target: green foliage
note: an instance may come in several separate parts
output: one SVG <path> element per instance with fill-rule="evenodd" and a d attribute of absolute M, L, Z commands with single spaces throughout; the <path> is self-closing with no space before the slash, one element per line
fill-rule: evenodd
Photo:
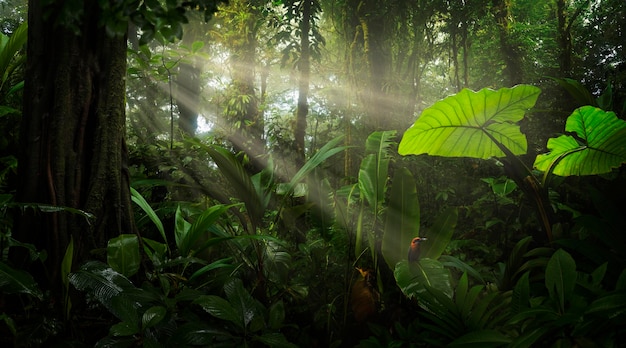
<path fill-rule="evenodd" d="M 20 293 L 27 294 L 36 298 L 41 299 L 43 298 L 43 294 L 35 280 L 28 272 L 18 269 L 13 268 L 2 261 L 0 261 L 0 289 L 3 293 L 10 294 L 15 294 Z"/>
<path fill-rule="evenodd" d="M 406 258 L 407 251 L 411 242 L 414 237 L 419 236 L 420 218 L 419 202 L 417 190 L 414 178 L 407 168 L 400 168 L 395 174 L 393 179 L 386 211 L 386 217 L 381 249 L 384 258 L 390 269 L 394 269 L 396 264 L 400 261 Z"/>
<path fill-rule="evenodd" d="M 140 267 L 141 256 L 139 246 L 139 240 L 136 235 L 126 234 L 122 234 L 110 240 L 109 239 L 107 249 L 107 262 L 110 267 L 117 272 L 127 277 L 130 277 L 134 275 L 139 271 Z"/>
<path fill-rule="evenodd" d="M 607 112 L 591 106 L 585 106 L 575 110 L 568 118 L 565 127 L 566 135 L 549 139 L 547 146 L 550 153 L 537 156 L 534 166 L 547 174 L 551 173 L 562 176 L 571 176 L 594 175 L 607 173 L 616 168 L 626 161 L 626 122 L 620 119 L 612 112 Z"/>
<path fill-rule="evenodd" d="M 112 3 L 108 2 L 98 2 L 101 17 L 99 25 L 105 26 L 108 36 L 121 36 L 126 35 L 129 23 L 135 23 L 142 31 L 141 43 L 146 43 L 157 37 L 170 42 L 181 38 L 183 32 L 182 25 L 188 22 L 188 11 L 201 11 L 204 15 L 205 21 L 208 21 L 217 10 L 217 6 L 222 1 L 208 1 L 202 0 L 181 2 L 177 1 L 147 1 L 125 0 Z M 47 0 L 41 2 L 47 16 L 55 19 L 55 25 L 61 25 L 74 31 L 80 33 L 82 23 L 85 19 L 86 12 L 82 0 L 72 0 L 66 1 L 60 6 L 53 1 Z"/>
<path fill-rule="evenodd" d="M 453 290 L 451 286 L 451 278 L 450 271 L 443 267 L 442 263 L 434 259 L 421 258 L 418 263 L 410 263 L 404 260 L 400 261 L 395 268 L 394 275 L 399 287 L 407 297 L 414 297 L 419 300 L 428 290 L 428 288 L 435 288 L 442 294 L 449 297 L 453 296 Z"/>
<path fill-rule="evenodd" d="M 278 301 L 267 309 L 258 301 L 253 298 L 244 288 L 240 279 L 232 279 L 224 285 L 225 298 L 213 295 L 207 295 L 199 297 L 192 302 L 197 305 L 216 318 L 226 322 L 230 329 L 220 337 L 217 334 L 215 340 L 223 345 L 238 346 L 246 346 L 254 342 L 259 342 L 271 347 L 296 347 L 285 339 L 284 335 L 275 331 L 283 327 L 285 315 L 283 301 Z"/>
<path fill-rule="evenodd" d="M 514 155 L 526 154 L 527 148 L 526 138 L 521 132 L 519 127 L 516 123 L 520 121 L 527 110 L 534 106 L 540 92 L 539 88 L 527 85 L 520 85 L 512 88 L 503 88 L 497 91 L 486 89 L 476 92 L 466 89 L 455 95 L 442 100 L 423 111 L 413 126 L 409 128 L 403 137 L 398 150 L 401 155 L 426 153 L 432 155 L 458 157 L 465 156 L 486 159 L 492 157 L 501 157 L 508 156 L 503 147 L 509 150 Z"/>
<path fill-rule="evenodd" d="M 379 250 L 375 242 L 379 239 L 378 232 L 378 218 L 383 206 L 387 186 L 390 157 L 391 139 L 395 136 L 395 132 L 391 131 L 383 131 L 381 132 L 374 132 L 369 135 L 365 144 L 365 156 L 361 162 L 358 178 L 358 182 L 359 196 L 361 200 L 361 211 L 359 215 L 359 220 L 355 245 L 355 256 L 358 258 L 362 251 L 362 246 L 364 228 L 367 232 L 367 240 L 374 264 L 377 264 L 377 259 Z M 369 206 L 373 219 L 372 225 L 365 227 L 362 220 L 364 215 L 363 208 L 366 202 Z"/>
<path fill-rule="evenodd" d="M 6 83 L 11 81 L 11 76 L 24 61 L 25 55 L 18 56 L 18 53 L 22 48 L 26 42 L 27 38 L 28 26 L 27 22 L 23 22 L 12 34 L 10 37 L 0 33 L 0 91 L 4 91 Z M 0 117 L 6 114 L 7 110 L 0 111 Z M 15 86 L 7 86 L 10 88 Z"/>
<path fill-rule="evenodd" d="M 576 342 L 594 342 L 601 345 L 612 345 L 618 335 L 624 335 L 624 330 L 618 328 L 624 312 L 624 304 L 616 302 L 622 299 L 622 290 L 608 291 L 604 290 L 602 285 L 606 265 L 600 266 L 589 274 L 576 271 L 576 263 L 570 254 L 561 248 L 554 252 L 545 268 L 543 295 L 540 288 L 534 288 L 539 284 L 531 280 L 527 273 L 520 278 L 514 290 L 513 297 L 517 299 L 514 314 L 507 323 L 507 327 L 514 328 L 517 333 L 511 347 L 522 347 L 548 344 L 554 346 L 570 345 Z M 598 311 L 604 311 L 605 316 L 599 316 Z"/>

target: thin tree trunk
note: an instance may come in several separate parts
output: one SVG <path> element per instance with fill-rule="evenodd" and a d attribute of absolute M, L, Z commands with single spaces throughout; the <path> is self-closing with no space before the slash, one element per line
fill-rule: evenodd
<path fill-rule="evenodd" d="M 296 154 L 296 164 L 297 168 L 301 168 L 304 164 L 305 160 L 305 140 L 307 121 L 307 117 L 309 110 L 308 97 L 309 91 L 310 69 L 310 48 L 309 35 L 311 24 L 311 0 L 305 0 L 302 4 L 302 10 L 300 26 L 300 45 L 301 51 L 298 66 L 300 75 L 299 80 L 299 92 L 294 133 Z"/>
<path fill-rule="evenodd" d="M 198 110 L 200 98 L 200 93 L 201 87 L 200 82 L 200 76 L 201 72 L 199 67 L 193 62 L 181 62 L 178 73 L 176 76 L 176 103 L 179 111 L 178 128 L 184 135 L 193 137 L 196 133 L 198 125 Z"/>

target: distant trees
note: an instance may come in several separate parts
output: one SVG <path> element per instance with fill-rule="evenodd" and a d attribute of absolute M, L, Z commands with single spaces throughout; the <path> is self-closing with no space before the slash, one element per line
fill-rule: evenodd
<path fill-rule="evenodd" d="M 125 113 L 127 34 L 128 23 L 134 22 L 141 30 L 143 44 L 158 35 L 169 41 L 181 36 L 186 9 L 199 9 L 208 18 L 216 9 L 217 1 L 192 1 L 181 7 L 174 3 L 161 4 L 127 0 L 113 3 L 90 0 L 71 0 L 55 3 L 31 0 L 28 5 L 29 35 L 24 96 L 25 100 L 20 139 L 18 201 L 26 203 L 36 203 L 78 209 L 93 215 L 88 219 L 83 215 L 60 211 L 48 214 L 24 214 L 13 235 L 18 238 L 48 252 L 44 274 L 39 274 L 40 280 L 50 282 L 54 289 L 60 282 L 60 264 L 70 240 L 74 240 L 75 262 L 83 261 L 92 250 L 104 247 L 110 238 L 121 233 L 133 233 L 134 229 L 129 189 L 130 179 L 127 164 Z"/>

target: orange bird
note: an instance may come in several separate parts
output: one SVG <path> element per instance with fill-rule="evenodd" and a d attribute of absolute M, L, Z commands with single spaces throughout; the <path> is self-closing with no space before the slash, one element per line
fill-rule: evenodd
<path fill-rule="evenodd" d="M 420 245 L 422 241 L 427 240 L 426 238 L 425 238 L 416 237 L 412 239 L 408 252 L 408 259 L 409 263 L 418 261 L 420 256 Z"/>

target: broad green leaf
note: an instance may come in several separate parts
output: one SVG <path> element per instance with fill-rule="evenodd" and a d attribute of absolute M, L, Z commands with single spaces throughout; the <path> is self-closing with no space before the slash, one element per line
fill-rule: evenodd
<path fill-rule="evenodd" d="M 450 274 L 449 270 L 444 268 L 442 264 L 436 260 L 421 258 L 419 262 L 410 264 L 404 260 L 400 261 L 395 268 L 394 275 L 397 283 L 404 294 L 408 297 L 417 297 L 426 292 L 425 284 L 440 291 L 452 298 L 453 292 L 450 281 Z"/>
<path fill-rule="evenodd" d="M 139 304 L 129 297 L 122 294 L 120 295 L 113 297 L 111 301 L 111 305 L 112 311 L 120 321 L 132 324 L 138 331 L 139 329 L 140 322 L 139 319 L 139 314 L 138 310 Z"/>
<path fill-rule="evenodd" d="M 382 243 L 382 254 L 390 268 L 394 268 L 397 263 L 401 260 L 406 259 L 408 251 L 412 238 L 419 236 L 420 214 L 419 203 L 415 181 L 410 171 L 406 168 L 400 168 L 394 176 L 390 192 L 389 201 L 386 211 L 386 218 Z"/>
<path fill-rule="evenodd" d="M 33 277 L 26 271 L 15 269 L 0 261 L 0 289 L 2 293 L 10 294 L 21 293 L 27 294 L 35 297 L 41 299 L 43 298 L 43 294 Z"/>
<path fill-rule="evenodd" d="M 142 328 L 146 329 L 147 328 L 153 327 L 162 321 L 165 317 L 167 313 L 167 309 L 162 306 L 152 306 L 145 311 L 142 317 Z"/>
<path fill-rule="evenodd" d="M 516 189 L 517 185 L 514 180 L 511 179 L 504 176 L 497 178 L 486 178 L 480 179 L 487 183 L 491 188 L 494 194 L 501 197 L 505 197 Z"/>
<path fill-rule="evenodd" d="M 237 326 L 242 329 L 244 328 L 244 320 L 233 306 L 225 299 L 218 296 L 210 295 L 206 295 L 200 297 L 193 302 L 199 305 L 207 312 L 213 316 L 219 319 L 225 320 L 231 322 Z"/>
<path fill-rule="evenodd" d="M 149 257 L 156 266 L 158 266 L 165 256 L 167 252 L 167 246 L 164 244 L 153 240 L 148 238 L 142 237 L 142 239 L 144 246 L 144 251 Z"/>
<path fill-rule="evenodd" d="M 107 262 L 112 269 L 127 277 L 131 277 L 137 273 L 140 267 L 141 255 L 137 236 L 133 234 L 121 234 L 120 236 L 110 239 L 107 246 Z"/>
<path fill-rule="evenodd" d="M 425 109 L 413 125 L 405 133 L 400 143 L 398 152 L 402 155 L 417 154 L 426 154 L 451 157 L 469 157 L 486 159 L 492 157 L 503 157 L 507 156 L 499 146 L 507 148 L 513 155 L 525 154 L 527 150 L 527 140 L 516 123 L 524 117 L 524 113 L 534 105 L 540 92 L 539 88 L 528 85 L 519 85 L 512 88 L 503 88 L 496 91 L 489 89 L 483 89 L 477 92 L 465 89 L 455 95 L 446 98 Z"/>
<path fill-rule="evenodd" d="M 285 318 L 285 309 L 283 301 L 279 300 L 272 304 L 269 309 L 269 313 L 268 324 L 270 328 L 275 329 L 279 329 L 283 326 Z"/>
<path fill-rule="evenodd" d="M 112 299 L 125 291 L 136 289 L 132 283 L 128 279 L 105 264 L 97 261 L 90 261 L 81 266 L 78 271 L 69 275 L 70 282 L 79 290 L 84 291 L 88 291 L 112 313 L 117 315 L 112 303 Z"/>
<path fill-rule="evenodd" d="M 562 313 L 565 311 L 565 304 L 571 296 L 575 287 L 577 278 L 576 265 L 574 260 L 571 255 L 562 249 L 558 249 L 549 260 L 546 268 L 545 277 L 545 284 L 549 292 L 551 298 L 556 301 Z"/>
<path fill-rule="evenodd" d="M 562 135 L 557 138 L 550 138 L 546 146 L 550 152 L 536 157 L 534 165 L 539 170 L 561 176 L 582 175 L 593 175 L 606 173 L 626 162 L 626 121 L 620 119 L 612 112 L 607 112 L 591 106 L 585 106 L 575 110 L 567 119 L 565 131 L 576 135 Z"/>
<path fill-rule="evenodd" d="M 139 332 L 139 328 L 133 323 L 123 321 L 118 323 L 111 326 L 109 332 L 111 336 L 117 337 L 130 336 L 138 333 Z"/>
<path fill-rule="evenodd" d="M 203 48 L 204 46 L 204 42 L 202 41 L 195 41 L 192 43 L 191 50 L 193 53 L 197 52 Z"/>
<path fill-rule="evenodd" d="M 226 282 L 224 289 L 229 302 L 238 314 L 238 316 L 243 322 L 244 327 L 248 327 L 253 332 L 263 327 L 263 319 L 259 312 L 259 308 L 260 304 L 251 296 L 243 286 L 243 284 L 241 280 L 237 278 L 233 278 Z"/>
<path fill-rule="evenodd" d="M 421 237 L 425 237 L 428 239 L 421 243 L 421 257 L 433 259 L 438 259 L 450 242 L 453 233 L 457 223 L 458 217 L 458 207 L 448 207 L 437 216 L 430 229 L 426 232 L 422 232 Z"/>

